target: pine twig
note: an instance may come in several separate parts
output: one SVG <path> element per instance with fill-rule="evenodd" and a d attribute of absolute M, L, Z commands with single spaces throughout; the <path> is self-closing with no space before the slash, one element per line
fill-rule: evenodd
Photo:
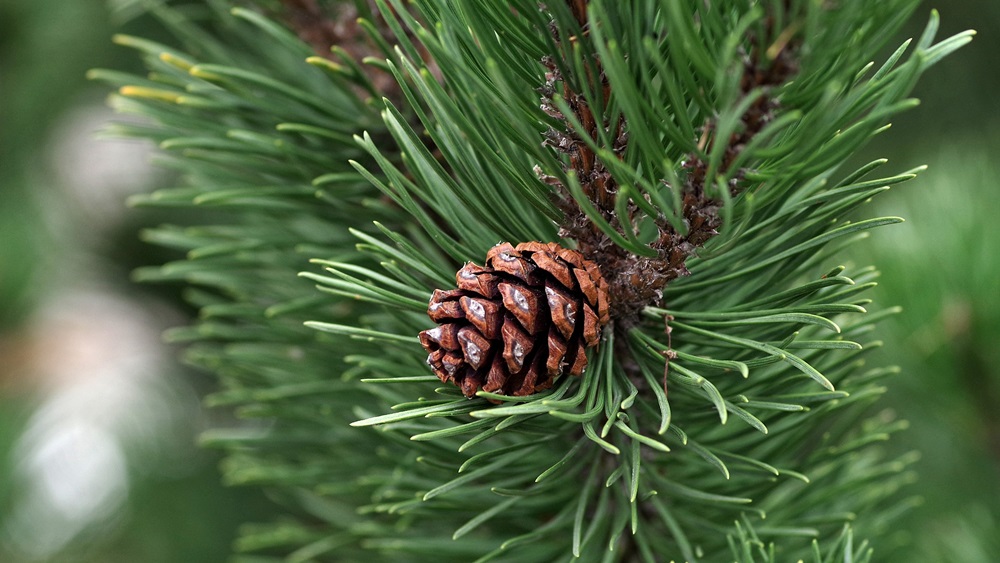
<path fill-rule="evenodd" d="M 557 188 L 558 203 L 565 216 L 560 235 L 576 241 L 582 253 L 598 263 L 609 283 L 612 315 L 619 330 L 626 330 L 638 322 L 639 314 L 644 307 L 661 303 L 663 289 L 670 281 L 688 274 L 686 262 L 700 247 L 717 234 L 722 221 L 720 216 L 721 202 L 710 194 L 709 162 L 699 155 L 713 152 L 715 143 L 726 142 L 721 170 L 728 170 L 755 136 L 772 120 L 780 104 L 771 92 L 796 72 L 798 51 L 794 27 L 780 33 L 774 45 L 764 45 L 761 37 L 751 36 L 751 51 L 745 55 L 740 87 L 743 95 L 760 92 L 741 118 L 741 127 L 726 140 L 713 136 L 717 124 L 711 117 L 701 127 L 700 153 L 691 153 L 683 160 L 682 215 L 686 231 L 679 231 L 663 218 L 657 219 L 658 235 L 649 247 L 656 251 L 655 257 L 637 256 L 617 245 L 588 217 L 558 178 L 544 175 L 543 180 Z M 598 127 L 611 141 L 611 152 L 620 158 L 628 148 L 628 124 L 623 115 L 611 122 L 598 123 L 583 93 L 574 91 L 553 60 L 548 57 L 542 61 L 547 69 L 546 82 L 541 89 L 543 110 L 552 117 L 567 124 L 564 130 L 549 129 L 546 143 L 569 157 L 568 170 L 576 175 L 586 196 L 607 222 L 620 231 L 623 227 L 615 208 L 619 185 L 607 166 L 587 144 L 598 140 Z M 601 91 L 605 106 L 613 93 L 600 61 L 594 58 L 592 74 L 577 80 L 588 80 L 591 91 Z M 588 6 L 586 0 L 566 0 L 585 37 L 588 33 Z M 736 195 L 746 187 L 741 169 L 729 182 L 730 195 Z M 574 115 L 564 115 L 553 99 L 558 91 Z M 765 21 L 765 38 L 773 34 L 776 21 L 769 15 Z M 629 220 L 639 211 L 631 200 L 626 208 Z M 583 132 L 570 125 L 574 121 L 582 125 Z"/>

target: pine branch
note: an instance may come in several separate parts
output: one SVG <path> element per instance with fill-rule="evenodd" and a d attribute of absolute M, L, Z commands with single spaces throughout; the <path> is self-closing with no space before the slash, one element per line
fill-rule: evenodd
<path fill-rule="evenodd" d="M 651 256 L 638 255 L 618 245 L 583 212 L 569 190 L 557 177 L 542 175 L 544 182 L 555 187 L 559 204 L 564 215 L 560 235 L 576 241 L 584 255 L 596 260 L 609 281 L 612 307 L 619 329 L 626 331 L 637 322 L 643 307 L 661 304 L 663 287 L 675 278 L 689 274 L 685 261 L 718 232 L 722 222 L 720 210 L 723 203 L 717 195 L 716 174 L 726 175 L 744 150 L 774 117 L 779 105 L 776 90 L 796 72 L 799 22 L 787 21 L 790 9 L 787 3 L 770 9 L 781 13 L 767 15 L 761 27 L 748 33 L 749 53 L 745 54 L 739 84 L 744 110 L 736 125 L 719 134 L 717 115 L 706 119 L 695 151 L 690 151 L 679 166 L 683 169 L 679 228 L 665 217 L 656 218 L 657 237 L 648 247 L 656 252 Z M 561 69 L 573 69 L 572 58 L 579 50 L 575 44 L 589 35 L 588 1 L 574 0 L 568 2 L 579 30 L 560 45 L 562 60 L 557 64 L 550 56 L 542 60 L 547 70 L 541 106 L 547 115 L 563 123 L 563 129 L 549 129 L 546 143 L 564 154 L 583 192 L 606 221 L 626 238 L 636 238 L 633 220 L 640 210 L 636 201 L 629 201 L 623 210 L 616 205 L 622 188 L 594 148 L 607 138 L 611 143 L 604 154 L 620 160 L 628 149 L 629 125 L 621 112 L 608 117 L 610 100 L 614 95 L 598 55 L 594 54 L 581 75 L 565 77 Z M 727 198 L 735 198 L 747 186 L 741 170 L 730 174 Z M 558 92 L 573 116 L 565 115 L 552 97 Z M 593 112 L 583 91 L 590 92 L 602 107 Z M 721 163 L 710 163 L 708 155 L 721 154 Z M 774 29 L 778 20 L 785 22 L 785 29 Z M 553 21 L 552 28 L 559 42 L 558 26 Z M 625 228 L 620 217 L 628 216 Z"/>
<path fill-rule="evenodd" d="M 218 375 L 223 387 L 210 401 L 271 422 L 265 430 L 216 429 L 203 440 L 231 452 L 224 469 L 227 482 L 270 487 L 289 514 L 273 525 L 249 530 L 237 548 L 302 558 L 481 561 L 660 559 L 766 561 L 871 556 L 843 525 L 874 538 L 891 525 L 912 458 L 888 459 L 877 445 L 904 425 L 869 413 L 892 369 L 864 368 L 872 323 L 892 310 L 867 314 L 875 270 L 838 267 L 843 249 L 871 229 L 899 219 L 843 220 L 866 201 L 917 171 L 868 179 L 884 160 L 845 174 L 837 167 L 896 113 L 913 105 L 904 98 L 920 72 L 968 40 L 967 34 L 933 45 L 936 17 L 907 60 L 902 49 L 870 77 L 863 66 L 914 4 L 908 0 L 853 0 L 836 12 L 806 3 L 807 17 L 786 21 L 778 4 L 771 18 L 746 4 L 577 2 L 540 12 L 534 1 L 458 3 L 442 0 L 378 3 L 398 46 L 386 64 L 401 92 L 379 115 L 357 87 L 366 81 L 355 69 L 316 60 L 310 47 L 258 14 L 208 0 L 223 37 L 205 33 L 179 12 L 159 7 L 159 15 L 187 42 L 184 51 L 132 38 L 119 41 L 139 49 L 152 72 L 147 78 L 95 72 L 119 88 L 118 108 L 147 116 L 153 124 L 122 127 L 122 133 L 156 139 L 185 177 L 184 185 L 139 199 L 140 204 L 214 210 L 199 227 L 152 229 L 146 238 L 187 251 L 187 259 L 137 273 L 143 279 L 186 282 L 203 319 L 170 335 L 193 344 L 188 357 Z M 534 396 L 480 392 L 470 400 L 454 385 L 435 386 L 416 335 L 432 324 L 422 309 L 434 290 L 451 287 L 460 264 L 481 259 L 499 240 L 559 242 L 558 227 L 576 229 L 579 248 L 638 266 L 654 264 L 668 310 L 619 292 L 619 330 L 606 331 L 579 378 L 562 377 Z M 661 384 L 666 352 L 671 352 L 669 398 Z M 670 317 L 674 340 L 661 330 Z"/>
<path fill-rule="evenodd" d="M 825 185 L 809 177 L 813 170 L 801 164 L 794 168 L 778 171 L 761 167 L 745 175 L 757 182 L 767 179 L 779 188 L 760 197 L 766 204 L 765 210 L 757 209 L 747 215 L 763 218 L 761 222 L 747 229 L 739 249 L 698 264 L 705 277 L 677 287 L 674 312 L 681 316 L 684 309 L 681 305 L 694 301 L 695 310 L 706 307 L 702 287 L 713 286 L 719 301 L 708 308 L 723 315 L 736 314 L 744 306 L 758 317 L 745 316 L 716 324 L 712 320 L 676 323 L 685 343 L 670 376 L 674 384 L 670 402 L 664 397 L 656 397 L 659 413 L 652 409 L 649 397 L 638 398 L 636 386 L 623 376 L 622 355 L 613 335 L 607 337 L 605 345 L 591 361 L 595 374 L 584 374 L 577 393 L 572 393 L 572 383 L 558 384 L 551 393 L 545 392 L 522 404 L 520 399 L 489 394 L 480 396 L 512 403 L 492 409 L 474 410 L 469 413 L 475 418 L 500 417 L 506 421 L 459 446 L 459 451 L 488 437 L 501 436 L 515 430 L 524 418 L 543 414 L 580 424 L 576 429 L 563 425 L 551 428 L 551 432 L 574 435 L 581 430 L 595 455 L 621 456 L 604 473 L 598 469 L 604 465 L 582 454 L 576 456 L 586 468 L 596 468 L 588 473 L 581 469 L 567 470 L 585 483 L 613 482 L 629 472 L 640 477 L 635 489 L 626 489 L 626 497 L 632 502 L 620 502 L 620 497 L 604 489 L 586 487 L 579 493 L 572 523 L 573 553 L 581 553 L 581 545 L 593 539 L 590 530 L 583 525 L 584 521 L 605 521 L 613 515 L 624 518 L 597 533 L 619 548 L 623 546 L 617 523 L 627 521 L 627 511 L 648 501 L 658 507 L 661 524 L 668 521 L 669 535 L 682 546 L 684 557 L 696 559 L 694 550 L 683 547 L 692 545 L 684 530 L 709 526 L 713 519 L 696 516 L 708 510 L 705 501 L 716 501 L 726 505 L 739 506 L 753 497 L 768 497 L 768 484 L 755 489 L 743 481 L 732 490 L 732 494 L 707 493 L 727 488 L 710 478 L 697 485 L 705 467 L 695 464 L 692 473 L 683 470 L 685 454 L 701 459 L 729 476 L 730 470 L 725 459 L 751 460 L 735 452 L 765 448 L 773 454 L 783 447 L 814 454 L 808 462 L 788 460 L 795 467 L 810 467 L 814 479 L 825 471 L 823 466 L 844 478 L 851 473 L 841 454 L 866 442 L 863 438 L 854 446 L 847 426 L 830 438 L 837 444 L 826 451 L 808 435 L 808 425 L 802 418 L 806 410 L 818 420 L 846 420 L 852 416 L 845 413 L 833 414 L 838 408 L 835 404 L 863 409 L 876 394 L 857 393 L 857 401 L 844 401 L 849 395 L 832 389 L 842 386 L 865 385 L 849 378 L 851 359 L 870 347 L 839 337 L 831 339 L 816 338 L 819 334 L 809 324 L 849 335 L 857 328 L 850 325 L 843 327 L 827 318 L 789 313 L 789 308 L 794 305 L 828 307 L 828 311 L 863 312 L 862 301 L 851 301 L 853 295 L 871 285 L 863 278 L 857 282 L 839 275 L 842 270 L 828 271 L 824 279 L 829 278 L 834 286 L 818 280 L 796 287 L 787 287 L 788 280 L 799 278 L 842 246 L 827 246 L 831 241 L 850 236 L 868 228 L 897 221 L 892 218 L 876 219 L 855 224 L 834 222 L 838 227 L 831 230 L 831 220 L 862 202 L 884 186 L 913 176 L 909 174 L 866 182 L 858 180 L 874 168 L 867 167 L 845 177 L 843 182 L 824 191 L 816 187 Z M 434 51 L 435 58 L 441 62 L 445 80 L 449 84 L 468 84 L 482 78 L 475 70 L 483 66 L 479 60 L 448 59 L 458 53 L 467 56 L 480 48 L 490 50 L 492 43 L 479 36 L 465 37 L 448 36 L 451 45 L 464 40 L 465 49 Z M 639 358 L 638 369 L 650 382 L 649 389 L 657 390 L 656 369 L 662 370 L 664 344 L 642 330 L 631 330 L 627 334 L 632 357 Z M 698 434 L 711 425 L 710 416 L 725 424 L 730 414 L 761 434 L 769 435 L 767 442 L 754 440 L 739 431 L 708 432 L 714 437 L 696 442 L 671 413 L 684 411 L 688 420 L 684 428 L 697 428 Z M 422 115 L 425 127 L 442 135 L 461 135 L 484 130 L 482 126 L 471 127 L 444 111 L 434 116 Z M 639 444 L 662 451 L 669 448 L 672 471 L 670 480 L 662 477 L 662 466 L 655 456 L 646 459 L 639 455 L 640 464 L 626 462 L 623 454 Z M 411 415 L 400 412 L 389 415 L 375 416 L 358 423 L 365 425 L 393 424 L 404 420 L 417 424 L 416 417 L 429 413 L 420 408 L 421 402 L 399 405 L 400 409 L 414 409 Z M 583 202 L 594 202 L 579 190 L 575 190 L 569 174 L 569 182 L 564 184 L 598 230 L 614 239 L 608 232 L 611 221 L 593 210 L 585 210 Z M 692 503 L 671 516 L 668 507 L 657 503 L 656 497 L 644 497 L 639 493 L 643 484 L 662 493 L 666 488 L 677 503 L 681 497 Z M 852 102 L 847 102 L 836 118 L 846 124 L 861 118 L 864 131 L 875 132 L 874 118 L 863 119 L 864 110 Z M 791 113 L 771 125 L 767 134 L 761 132 L 754 139 L 757 151 L 763 153 L 762 143 L 776 139 L 776 132 L 788 127 L 801 116 Z M 460 400 L 432 406 L 435 415 L 450 414 L 460 420 L 469 407 Z M 471 204 L 466 208 L 454 208 L 440 216 L 456 225 L 453 232 L 475 234 L 458 226 L 464 212 L 476 214 L 476 206 Z M 737 101 L 727 101 L 721 96 L 729 122 L 741 122 L 749 110 Z M 797 150 L 796 134 L 786 134 L 779 145 L 765 148 L 772 154 L 782 155 Z M 448 186 L 445 194 L 434 196 L 439 202 L 461 200 L 469 196 L 460 185 Z M 816 503 L 831 508 L 835 502 L 825 495 L 823 487 L 808 487 L 797 491 L 798 495 L 817 494 Z M 778 289 L 775 282 L 788 289 L 767 298 L 781 304 L 778 312 L 763 311 L 760 295 L 770 295 Z M 434 425 L 418 435 L 427 439 L 450 436 L 450 427 Z M 641 178 L 639 171 L 619 167 L 613 171 L 618 185 L 625 186 L 620 178 Z M 757 374 L 748 385 L 724 377 L 726 372 L 748 373 L 752 370 Z M 793 416 L 772 418 L 755 411 L 760 408 L 800 414 Z M 780 225 L 781 218 L 798 217 L 798 229 L 790 231 Z M 901 465 L 889 464 L 880 469 L 904 480 Z M 735 160 L 751 158 L 744 149 L 732 151 L 734 174 L 743 170 L 735 167 Z M 620 232 L 615 244 L 632 251 L 638 248 Z M 412 185 L 401 190 L 415 194 L 434 189 L 431 185 Z M 640 549 L 644 541 L 650 541 L 639 526 L 634 540 L 636 549 Z M 461 163 L 461 153 L 443 150 L 444 159 Z M 418 69 L 408 70 L 407 77 L 420 86 L 422 79 Z M 777 474 L 799 476 L 804 481 L 810 480 L 792 469 L 774 469 Z M 416 159 L 410 169 L 419 170 L 431 163 L 428 159 Z M 442 96 L 427 104 L 432 107 L 447 107 L 448 101 Z M 806 381 L 799 380 L 794 392 L 790 386 L 794 372 L 807 377 Z M 507 91 L 503 83 L 486 86 L 479 94 L 493 90 Z M 893 74 L 902 84 L 906 84 L 909 68 Z M 512 480 L 531 481 L 531 472 L 511 475 Z M 826 156 L 817 154 L 805 159 L 805 165 L 813 165 Z M 646 309 L 649 315 L 662 321 L 667 312 Z M 695 145 L 688 150 L 697 149 L 692 137 L 678 141 L 678 146 Z M 486 131 L 508 131 L 498 124 L 486 123 Z M 508 54 L 499 52 L 489 61 L 511 60 Z M 699 415 L 691 415 L 707 402 L 715 411 L 704 411 Z M 574 114 L 564 102 L 560 110 L 562 116 L 569 117 Z M 474 24 L 463 22 L 449 29 L 476 28 Z M 604 158 L 601 162 L 610 170 L 617 160 Z M 712 277 L 709 273 L 713 268 L 731 273 Z M 789 508 L 793 511 L 815 503 L 803 502 Z M 816 530 L 815 534 L 829 537 L 831 529 Z M 612 217 L 622 222 L 627 218 L 620 211 Z M 846 194 L 843 199 L 822 195 L 827 193 Z M 868 377 L 869 381 L 888 372 L 873 372 Z M 618 21 L 613 17 L 594 18 L 602 22 Z M 818 383 L 828 391 L 817 391 L 810 386 Z M 519 5 L 519 16 L 527 15 L 527 8 Z M 802 179 L 800 193 L 792 177 Z M 680 439 L 675 442 L 668 437 L 675 431 Z M 396 136 L 401 143 L 411 135 L 405 134 Z M 383 167 L 384 172 L 391 175 L 400 173 Z M 772 435 L 782 435 L 780 447 Z M 739 92 L 739 81 L 732 85 L 732 91 Z M 669 207 L 660 206 L 659 210 L 666 216 Z M 595 137 L 580 136 L 584 144 Z M 500 556 L 502 549 L 491 553 L 489 557 Z M 434 46 L 433 39 L 423 34 L 424 39 Z M 574 63 L 578 70 L 583 67 L 578 58 Z M 822 173 L 824 180 L 833 172 L 828 170 Z M 520 61 L 513 60 L 510 68 L 516 68 Z M 668 438 L 657 437 L 658 433 L 667 432 Z M 788 512 L 785 517 L 792 521 L 797 519 Z M 537 467 L 544 467 L 546 462 L 539 459 Z M 583 69 L 577 75 L 592 76 Z M 501 455 L 502 447 L 494 450 L 494 455 Z M 843 282 L 849 289 L 835 288 Z M 898 89 L 891 97 L 904 95 Z M 553 105 L 559 106 L 561 102 L 553 97 Z M 636 201 L 636 209 L 643 210 L 642 204 Z M 777 512 L 768 512 L 769 518 L 774 518 Z M 869 326 L 863 320 L 857 327 Z M 719 151 L 718 160 L 727 152 Z M 526 234 L 518 240 L 530 240 Z M 658 169 L 650 166 L 645 172 Z M 761 324 L 774 326 L 762 329 Z M 739 406 L 745 401 L 749 408 Z M 599 41 L 594 51 L 601 49 Z M 531 145 L 517 141 L 520 146 Z M 656 193 L 648 190 L 650 198 Z M 805 406 L 811 403 L 824 406 Z M 796 354 L 793 349 L 804 350 Z"/>

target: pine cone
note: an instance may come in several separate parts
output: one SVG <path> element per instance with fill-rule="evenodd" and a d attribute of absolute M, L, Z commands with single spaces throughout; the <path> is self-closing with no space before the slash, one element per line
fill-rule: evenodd
<path fill-rule="evenodd" d="M 524 396 L 549 388 L 563 372 L 581 376 L 587 364 L 586 349 L 598 345 L 601 329 L 609 320 L 607 284 L 595 263 L 584 259 L 583 255 L 554 243 L 526 242 L 514 247 L 508 243 L 498 244 L 488 252 L 484 268 L 469 262 L 456 274 L 458 289 L 434 291 L 427 313 L 439 326 L 419 333 L 419 340 L 429 354 L 427 362 L 441 380 L 459 385 L 466 397 L 473 397 L 478 390 L 507 395 Z"/>

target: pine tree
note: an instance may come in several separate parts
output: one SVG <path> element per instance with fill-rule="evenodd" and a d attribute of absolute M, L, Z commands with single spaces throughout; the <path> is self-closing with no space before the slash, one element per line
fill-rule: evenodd
<path fill-rule="evenodd" d="M 183 282 L 200 320 L 167 336 L 186 345 L 186 360 L 217 375 L 221 389 L 207 400 L 260 423 L 210 430 L 201 441 L 226 450 L 225 483 L 264 487 L 281 509 L 273 522 L 247 525 L 234 548 L 252 560 L 417 561 L 867 561 L 891 551 L 893 518 L 906 509 L 911 457 L 888 459 L 878 445 L 906 424 L 876 409 L 891 367 L 865 365 L 874 323 L 894 309 L 868 311 L 874 268 L 850 266 L 845 250 L 872 228 L 901 221 L 894 217 L 856 219 L 860 205 L 921 170 L 880 175 L 884 160 L 846 169 L 867 140 L 887 129 L 889 118 L 917 103 L 907 95 L 924 70 L 972 39 L 969 32 L 935 43 L 936 13 L 917 42 L 906 42 L 879 64 L 870 63 L 916 6 L 915 0 L 557 2 L 468 0 L 274 1 L 239 7 L 221 0 L 182 5 L 144 4 L 176 35 L 178 48 L 124 35 L 115 41 L 140 51 L 150 72 L 143 78 L 100 69 L 91 74 L 119 88 L 111 104 L 142 119 L 119 124 L 113 133 L 158 141 L 160 163 L 179 172 L 179 186 L 136 198 L 135 205 L 176 207 L 181 225 L 145 230 L 146 240 L 186 252 L 182 260 L 137 271 L 140 281 Z"/>

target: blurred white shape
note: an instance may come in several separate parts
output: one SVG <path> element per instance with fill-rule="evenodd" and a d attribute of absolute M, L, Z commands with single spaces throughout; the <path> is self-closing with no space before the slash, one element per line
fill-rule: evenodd
<path fill-rule="evenodd" d="M 34 560 L 49 559 L 89 526 L 113 515 L 127 497 L 128 481 L 125 456 L 115 436 L 98 425 L 72 419 L 49 428 L 32 427 L 36 434 L 33 442 L 22 441 L 17 453 L 21 455 L 16 477 L 24 484 L 21 494 L 19 509 L 14 511 L 5 531 L 8 540 L 17 551 Z"/>
<path fill-rule="evenodd" d="M 67 520 L 76 521 L 83 520 L 111 506 L 117 505 L 124 497 L 128 481 L 125 465 L 125 457 L 114 435 L 96 424 L 88 424 L 82 421 L 74 421 L 51 429 L 25 461 L 25 472 L 36 477 L 35 482 L 44 493 L 52 508 Z"/>
<path fill-rule="evenodd" d="M 149 189 L 155 173 L 149 162 L 153 143 L 129 140 L 99 140 L 94 137 L 113 120 L 124 120 L 96 101 L 80 105 L 60 119 L 46 157 L 56 181 L 52 183 L 48 170 L 39 176 L 40 185 L 57 184 L 58 190 L 41 190 L 48 223 L 62 252 L 48 259 L 52 266 L 45 277 L 49 296 L 28 327 L 29 358 L 27 370 L 44 391 L 44 397 L 15 447 L 12 508 L 0 523 L 0 553 L 13 553 L 28 561 L 63 560 L 78 544 L 79 539 L 114 524 L 126 506 L 131 478 L 140 481 L 145 474 L 176 475 L 192 471 L 197 462 L 194 437 L 201 423 L 200 401 L 192 388 L 163 369 L 172 364 L 159 336 L 166 323 L 182 322 L 155 304 L 135 302 L 106 290 L 80 288 L 101 281 L 100 261 L 88 248 L 124 219 L 126 196 Z"/>
<path fill-rule="evenodd" d="M 89 227 L 108 228 L 106 221 L 119 221 L 127 211 L 124 201 L 128 196 L 148 189 L 154 178 L 155 170 L 149 161 L 154 147 L 151 142 L 140 139 L 100 139 L 96 137 L 114 121 L 127 121 L 127 117 L 116 114 L 101 103 L 80 105 L 62 118 L 49 151 L 52 165 L 58 184 L 68 192 L 75 209 L 87 214 L 86 220 L 97 223 Z"/>
<path fill-rule="evenodd" d="M 107 293 L 79 291 L 64 293 L 46 304 L 38 314 L 30 330 L 34 349 L 33 371 L 51 389 L 30 420 L 15 449 L 16 504 L 2 530 L 2 539 L 15 552 L 30 560 L 48 560 L 69 546 L 80 534 L 113 521 L 127 499 L 130 472 L 146 473 L 164 467 L 176 472 L 190 466 L 195 453 L 193 438 L 199 419 L 199 405 L 195 392 L 163 373 L 164 351 L 159 338 L 159 324 L 138 304 Z"/>

